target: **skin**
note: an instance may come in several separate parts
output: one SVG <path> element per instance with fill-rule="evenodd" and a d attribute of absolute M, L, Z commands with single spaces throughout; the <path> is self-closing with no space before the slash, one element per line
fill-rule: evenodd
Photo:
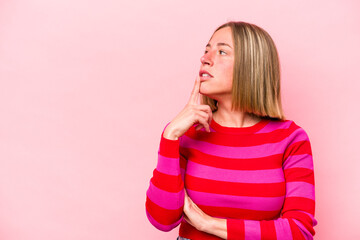
<path fill-rule="evenodd" d="M 172 140 L 176 140 L 195 124 L 199 124 L 196 128 L 196 130 L 203 128 L 210 133 L 209 124 L 213 118 L 218 123 L 223 126 L 230 127 L 246 127 L 254 125 L 262 119 L 254 118 L 246 113 L 237 110 L 231 111 L 231 99 L 232 81 L 234 62 L 234 46 L 230 27 L 225 27 L 215 32 L 206 47 L 205 54 L 200 58 L 201 64 L 200 69 L 209 72 L 213 77 L 208 79 L 197 76 L 190 98 L 184 108 L 170 123 L 164 131 L 163 137 Z M 186 193 L 183 212 L 186 221 L 200 231 L 215 235 L 223 239 L 227 239 L 227 230 L 226 219 L 214 218 L 204 213 L 191 199 Z M 200 93 L 218 101 L 218 109 L 214 114 L 208 105 L 200 104 Z M 225 44 L 218 45 L 220 42 Z"/>
<path fill-rule="evenodd" d="M 231 111 L 232 95 L 232 84 L 233 78 L 234 56 L 234 46 L 231 29 L 230 27 L 225 27 L 214 33 L 207 46 L 204 54 L 201 58 L 201 68 L 209 72 L 214 77 L 201 83 L 200 93 L 218 101 L 218 110 L 213 115 L 214 120 L 222 126 L 231 127 L 248 127 L 255 124 L 261 120 L 261 118 L 255 118 L 241 111 Z M 218 43 L 225 43 L 230 46 L 217 46 Z"/>

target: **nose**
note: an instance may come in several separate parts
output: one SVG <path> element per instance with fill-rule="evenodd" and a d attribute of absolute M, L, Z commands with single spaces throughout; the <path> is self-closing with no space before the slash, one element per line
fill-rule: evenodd
<path fill-rule="evenodd" d="M 213 65 L 212 56 L 211 58 L 211 53 L 209 52 L 205 53 L 200 59 L 200 60 L 203 65 L 207 64 L 211 66 Z"/>

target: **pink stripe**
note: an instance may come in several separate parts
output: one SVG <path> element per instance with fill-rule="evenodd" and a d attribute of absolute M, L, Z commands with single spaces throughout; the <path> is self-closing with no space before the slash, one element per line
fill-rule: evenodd
<path fill-rule="evenodd" d="M 295 168 L 305 168 L 313 170 L 313 159 L 311 155 L 307 154 L 303 154 L 299 155 L 290 155 L 284 162 L 284 169 Z"/>
<path fill-rule="evenodd" d="M 307 212 L 303 211 L 298 210 L 300 211 L 298 212 L 301 212 L 307 215 L 311 218 L 312 222 L 312 225 L 315 226 L 318 224 L 317 220 L 313 217 L 315 216 Z"/>
<path fill-rule="evenodd" d="M 232 170 L 213 167 L 200 164 L 193 162 L 188 160 L 186 174 L 196 177 L 207 179 L 222 181 L 230 182 L 253 183 L 275 183 L 284 182 L 284 176 L 282 168 L 273 169 L 257 170 Z"/>
<path fill-rule="evenodd" d="M 314 200 L 315 200 L 315 190 L 314 185 L 311 184 L 306 182 L 287 182 L 286 185 L 286 197 L 301 197 L 308 198 Z"/>
<path fill-rule="evenodd" d="M 170 225 L 164 225 L 159 223 L 151 216 L 147 210 L 146 209 L 146 214 L 148 219 L 153 226 L 162 231 L 168 232 L 169 231 L 173 229 L 179 225 L 183 218 L 183 214 L 180 219 L 174 223 Z"/>
<path fill-rule="evenodd" d="M 183 182 L 185 178 L 184 179 L 185 175 L 185 169 L 181 168 L 181 175 Z"/>
<path fill-rule="evenodd" d="M 291 228 L 289 223 L 288 219 L 284 218 L 278 218 L 278 219 L 274 221 L 274 223 L 277 239 L 285 239 L 283 240 L 289 239 L 293 239 Z"/>
<path fill-rule="evenodd" d="M 291 142 L 287 141 L 287 145 L 289 146 L 297 142 L 301 141 L 305 141 L 305 140 L 309 141 L 309 140 L 307 133 L 303 130 L 305 129 L 299 128 L 293 132 L 291 132 L 293 133 L 286 138 L 291 139 Z"/>
<path fill-rule="evenodd" d="M 207 132 L 205 128 L 204 127 L 198 130 L 197 131 Z M 211 132 L 217 132 L 210 126 L 209 125 L 210 131 Z M 198 124 L 194 124 L 194 128 L 196 128 L 196 126 L 200 125 Z"/>
<path fill-rule="evenodd" d="M 288 120 L 284 122 L 276 121 L 271 121 L 263 128 L 259 131 L 256 133 L 267 133 L 272 132 L 279 129 L 287 129 L 289 128 L 293 121 L 289 120 Z"/>
<path fill-rule="evenodd" d="M 187 192 L 191 199 L 197 204 L 207 206 L 225 207 L 232 208 L 246 209 L 250 210 L 267 211 L 278 211 L 282 208 L 284 201 L 284 197 L 251 197 L 241 196 L 227 195 L 208 193 L 200 192 L 187 189 Z"/>
<path fill-rule="evenodd" d="M 291 219 L 294 221 L 301 231 L 301 232 L 306 240 L 312 240 L 313 238 L 312 234 L 305 228 L 301 222 L 295 219 Z"/>
<path fill-rule="evenodd" d="M 158 160 L 156 169 L 160 172 L 165 174 L 177 176 L 180 174 L 180 166 L 179 159 L 177 158 L 170 158 L 162 156 L 159 152 L 158 155 Z"/>
<path fill-rule="evenodd" d="M 274 154 L 283 154 L 285 150 L 289 145 L 299 141 L 308 140 L 308 137 L 302 129 L 298 129 L 289 136 L 283 140 L 279 142 L 275 143 L 271 143 L 259 145 L 248 147 L 236 147 L 226 146 L 209 143 L 208 142 L 195 140 L 185 135 L 182 136 L 182 140 L 180 142 L 180 146 L 186 148 L 190 148 L 195 149 L 207 154 L 220 157 L 231 158 L 240 158 L 244 159 L 251 158 L 257 158 L 269 156 L 269 153 Z M 290 143 L 288 139 L 292 139 Z"/>
<path fill-rule="evenodd" d="M 245 230 L 245 240 L 261 240 L 261 234 L 260 221 L 248 220 L 244 220 Z"/>
<path fill-rule="evenodd" d="M 183 206 L 184 202 L 184 195 L 185 197 L 184 189 L 177 193 L 168 192 L 160 189 L 158 188 L 150 182 L 150 185 L 148 190 L 147 191 L 147 195 L 151 201 L 163 208 L 167 209 L 174 210 L 178 209 Z"/>

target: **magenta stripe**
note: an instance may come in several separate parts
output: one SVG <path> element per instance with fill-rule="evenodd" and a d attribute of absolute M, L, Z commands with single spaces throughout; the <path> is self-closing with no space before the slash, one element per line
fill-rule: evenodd
<path fill-rule="evenodd" d="M 274 223 L 277 239 L 293 239 L 292 234 L 292 233 L 288 219 L 284 218 L 278 218 L 278 219 L 274 221 Z"/>
<path fill-rule="evenodd" d="M 198 131 L 207 132 L 205 128 L 200 128 L 202 129 L 196 130 Z M 213 132 L 217 132 L 212 128 L 209 124 L 210 131 Z M 200 125 L 198 124 L 194 124 L 194 128 L 196 128 L 196 126 Z"/>
<path fill-rule="evenodd" d="M 184 189 L 181 190 L 177 193 L 168 192 L 158 188 L 151 182 L 148 190 L 147 191 L 147 195 L 151 201 L 163 208 L 171 210 L 175 210 L 178 209 L 183 206 L 184 202 L 184 195 L 185 197 Z"/>
<path fill-rule="evenodd" d="M 303 235 L 306 240 L 313 240 L 313 237 L 311 233 L 307 230 L 301 222 L 295 219 L 291 219 L 294 221 L 301 231 L 300 231 Z"/>
<path fill-rule="evenodd" d="M 275 183 L 284 182 L 284 176 L 282 168 L 273 169 L 255 170 L 232 170 L 213 167 L 200 164 L 188 160 L 186 174 L 196 177 L 213 180 L 230 182 L 251 183 Z"/>
<path fill-rule="evenodd" d="M 315 200 L 315 190 L 314 185 L 311 184 L 306 182 L 287 182 L 286 185 L 286 197 L 301 197 L 308 198 L 314 200 Z"/>
<path fill-rule="evenodd" d="M 181 168 L 181 175 L 183 182 L 185 178 L 185 169 Z"/>
<path fill-rule="evenodd" d="M 221 207 L 235 208 L 244 209 L 262 211 L 278 211 L 282 208 L 284 201 L 285 196 L 281 197 L 251 197 L 241 196 L 227 195 L 208 193 L 200 192 L 187 189 L 187 193 L 194 202 L 199 205 Z"/>
<path fill-rule="evenodd" d="M 160 172 L 165 174 L 177 176 L 180 174 L 180 166 L 179 159 L 177 158 L 170 158 L 162 156 L 159 152 L 158 155 L 158 160 L 156 169 Z"/>
<path fill-rule="evenodd" d="M 280 129 L 288 129 L 292 123 L 292 121 L 290 120 L 284 122 L 272 121 L 271 121 L 263 128 L 259 131 L 256 133 L 267 133 Z"/>
<path fill-rule="evenodd" d="M 313 170 L 313 159 L 311 155 L 309 154 L 302 154 L 300 155 L 290 155 L 284 162 L 284 169 L 295 168 L 306 168 L 312 170 Z"/>
<path fill-rule="evenodd" d="M 180 146 L 186 148 L 190 148 L 195 149 L 207 154 L 216 156 L 220 157 L 231 158 L 241 158 L 245 159 L 252 158 L 257 158 L 269 156 L 269 153 L 274 154 L 283 154 L 287 146 L 294 143 L 299 141 L 308 140 L 307 135 L 300 129 L 294 132 L 289 136 L 281 141 L 276 143 L 270 143 L 259 145 L 247 147 L 236 147 L 226 146 L 209 143 L 208 142 L 195 140 L 185 135 L 182 136 L 182 140 L 180 142 Z M 290 144 L 288 138 L 292 139 Z"/>
<path fill-rule="evenodd" d="M 298 211 L 303 213 L 307 215 L 311 218 L 312 222 L 312 225 L 315 226 L 318 224 L 317 220 L 313 217 L 315 216 L 307 212 L 298 210 Z"/>
<path fill-rule="evenodd" d="M 309 139 L 307 133 L 303 130 L 305 129 L 299 128 L 297 129 L 288 136 L 287 138 L 291 139 L 291 142 L 287 141 L 288 146 L 289 146 L 296 143 L 300 141 L 305 141 L 305 140 L 309 141 Z"/>
<path fill-rule="evenodd" d="M 169 231 L 173 229 L 179 225 L 183 218 L 183 216 L 177 221 L 174 223 L 170 225 L 164 225 L 157 222 L 150 214 L 146 209 L 146 214 L 148 219 L 153 226 L 162 231 L 168 232 Z"/>
<path fill-rule="evenodd" d="M 261 240 L 261 234 L 260 221 L 248 220 L 244 220 L 245 230 L 245 240 Z"/>

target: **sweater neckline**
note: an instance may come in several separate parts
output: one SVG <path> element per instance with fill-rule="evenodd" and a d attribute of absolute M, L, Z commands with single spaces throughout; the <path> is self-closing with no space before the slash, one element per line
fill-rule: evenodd
<path fill-rule="evenodd" d="M 214 129 L 217 132 L 229 133 L 234 134 L 249 133 L 253 133 L 263 128 L 270 120 L 265 118 L 262 118 L 259 122 L 251 126 L 247 127 L 229 127 L 223 126 L 218 123 L 213 119 L 211 120 L 210 127 Z"/>

